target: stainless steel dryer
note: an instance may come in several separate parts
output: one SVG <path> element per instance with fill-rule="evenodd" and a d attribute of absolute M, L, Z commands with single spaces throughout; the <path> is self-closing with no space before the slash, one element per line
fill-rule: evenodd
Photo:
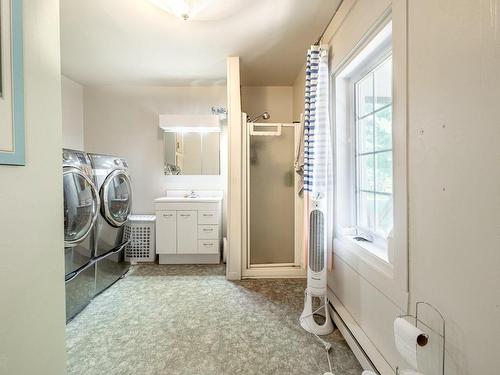
<path fill-rule="evenodd" d="M 101 201 L 100 214 L 97 219 L 96 236 L 96 294 L 100 293 L 120 278 L 129 268 L 129 263 L 125 262 L 124 249 L 127 242 L 123 240 L 123 230 L 131 210 L 132 198 L 131 185 L 128 170 L 128 166 L 125 160 L 114 156 L 98 154 L 89 154 L 93 170 L 94 177 Z"/>
<path fill-rule="evenodd" d="M 100 202 L 98 193 L 94 184 L 90 160 L 84 152 L 74 150 L 64 149 L 62 154 L 63 162 L 64 217 L 64 240 L 66 299 L 66 319 L 70 320 L 87 305 L 95 294 L 95 269 L 93 260 L 94 256 L 94 225 L 99 213 Z"/>

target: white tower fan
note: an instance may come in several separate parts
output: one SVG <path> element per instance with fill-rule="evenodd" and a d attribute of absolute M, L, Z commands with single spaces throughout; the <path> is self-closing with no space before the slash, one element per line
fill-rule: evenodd
<path fill-rule="evenodd" d="M 304 135 L 304 152 L 305 156 L 304 183 L 306 209 L 308 225 L 308 250 L 307 287 L 305 293 L 304 309 L 300 318 L 300 324 L 307 331 L 316 335 L 325 335 L 333 332 L 333 325 L 329 314 L 327 294 L 327 258 L 328 248 L 327 244 L 328 222 L 327 214 L 329 182 L 331 178 L 330 151 L 330 129 L 328 109 L 328 78 L 328 48 L 324 46 L 312 46 L 308 53 L 304 121 L 305 130 Z M 314 314 L 318 313 L 324 308 L 325 322 L 321 325 L 315 321 Z M 317 296 L 321 301 L 319 308 L 313 310 L 313 300 Z"/>
<path fill-rule="evenodd" d="M 325 196 L 312 197 L 309 210 L 309 231 L 308 246 L 309 250 L 307 272 L 307 287 L 305 291 L 304 308 L 300 318 L 300 325 L 307 331 L 316 335 L 327 335 L 333 331 L 333 325 L 329 314 L 327 292 L 327 249 L 326 226 L 327 225 L 326 214 L 327 200 Z M 316 322 L 314 318 L 314 314 L 320 311 L 324 306 L 324 312 L 325 322 L 321 325 Z M 318 297 L 321 301 L 321 305 L 315 310 L 313 310 L 313 297 Z"/>

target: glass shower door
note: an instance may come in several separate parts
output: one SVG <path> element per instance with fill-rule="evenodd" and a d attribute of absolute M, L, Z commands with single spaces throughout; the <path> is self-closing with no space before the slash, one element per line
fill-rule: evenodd
<path fill-rule="evenodd" d="M 249 266 L 270 265 L 293 265 L 295 260 L 294 241 L 294 150 L 295 130 L 293 125 L 248 124 L 249 135 L 248 133 L 247 165 L 248 177 L 248 219 L 249 225 L 248 232 Z"/>

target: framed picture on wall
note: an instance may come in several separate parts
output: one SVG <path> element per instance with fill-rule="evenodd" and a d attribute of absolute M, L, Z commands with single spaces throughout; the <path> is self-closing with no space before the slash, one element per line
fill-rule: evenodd
<path fill-rule="evenodd" d="M 25 165 L 24 115 L 24 91 L 23 68 L 22 0 L 0 0 L 0 164 L 15 165 Z"/>

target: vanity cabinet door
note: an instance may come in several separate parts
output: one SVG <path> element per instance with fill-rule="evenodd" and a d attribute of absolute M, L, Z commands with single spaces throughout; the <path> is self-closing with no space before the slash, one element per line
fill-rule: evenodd
<path fill-rule="evenodd" d="M 197 231 L 198 222 L 197 211 L 177 211 L 177 254 L 194 254 L 198 252 Z"/>
<path fill-rule="evenodd" d="M 157 211 L 156 234 L 156 249 L 157 254 L 177 254 L 177 224 L 176 211 Z"/>

